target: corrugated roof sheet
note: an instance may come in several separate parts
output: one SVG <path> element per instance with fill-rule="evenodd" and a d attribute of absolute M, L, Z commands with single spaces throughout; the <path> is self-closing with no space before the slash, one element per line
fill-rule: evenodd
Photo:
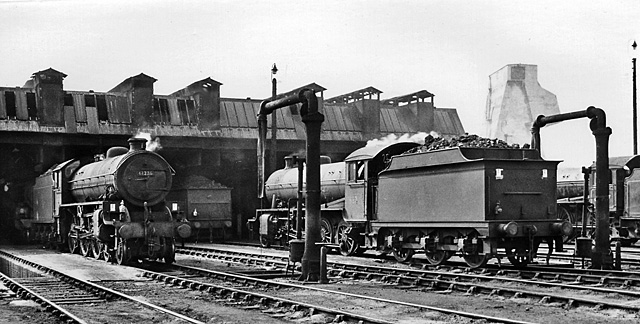
<path fill-rule="evenodd" d="M 441 134 L 459 135 L 465 133 L 464 127 L 463 127 L 459 117 L 456 109 L 448 108 L 438 108 L 435 110 L 434 123 L 434 131 L 435 131 Z"/>

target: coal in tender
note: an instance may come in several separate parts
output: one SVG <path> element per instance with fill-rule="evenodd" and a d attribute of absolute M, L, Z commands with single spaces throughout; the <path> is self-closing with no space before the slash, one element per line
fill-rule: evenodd
<path fill-rule="evenodd" d="M 507 142 L 497 139 L 484 138 L 474 134 L 466 134 L 464 135 L 450 138 L 449 140 L 442 137 L 434 137 L 428 134 L 425 138 L 425 144 L 412 149 L 405 153 L 427 152 L 431 151 L 449 148 L 462 147 L 488 148 L 501 149 L 528 149 L 530 144 L 524 144 L 522 147 L 518 144 L 508 144 Z"/>

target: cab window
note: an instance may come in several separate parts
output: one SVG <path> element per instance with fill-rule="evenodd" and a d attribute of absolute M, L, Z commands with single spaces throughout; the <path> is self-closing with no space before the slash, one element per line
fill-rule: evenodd
<path fill-rule="evenodd" d="M 352 162 L 348 163 L 348 182 L 364 182 L 365 178 L 365 161 L 355 161 L 357 162 Z"/>

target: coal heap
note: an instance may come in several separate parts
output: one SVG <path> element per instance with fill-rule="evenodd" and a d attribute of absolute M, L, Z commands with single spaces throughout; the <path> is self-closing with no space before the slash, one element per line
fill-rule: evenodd
<path fill-rule="evenodd" d="M 518 144 L 508 144 L 507 142 L 497 139 L 484 138 L 473 134 L 472 135 L 466 134 L 465 135 L 454 137 L 448 140 L 441 137 L 434 137 L 428 134 L 425 138 L 425 144 L 412 149 L 406 152 L 407 153 L 425 152 L 448 148 L 463 147 L 488 148 L 507 149 L 529 149 L 530 145 L 525 143 L 522 147 Z"/>

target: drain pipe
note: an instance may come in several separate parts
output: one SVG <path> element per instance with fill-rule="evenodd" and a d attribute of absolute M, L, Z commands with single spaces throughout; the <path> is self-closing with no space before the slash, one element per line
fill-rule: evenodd
<path fill-rule="evenodd" d="M 305 244 L 304 255 L 302 259 L 302 273 L 301 280 L 310 281 L 318 281 L 320 277 L 320 246 L 315 243 L 320 242 L 320 202 L 320 141 L 321 125 L 325 118 L 318 110 L 318 100 L 313 90 L 304 89 L 297 93 L 277 100 L 264 100 L 260 105 L 260 110 L 258 116 L 258 156 L 259 198 L 264 198 L 264 154 L 266 138 L 266 127 L 267 123 L 266 116 L 277 109 L 302 102 L 300 113 L 306 128 L 306 202 L 305 225 Z"/>
<path fill-rule="evenodd" d="M 596 201 L 595 205 L 596 209 L 596 221 L 595 248 L 592 253 L 592 267 L 596 269 L 611 269 L 613 263 L 609 241 L 609 190 L 608 186 L 609 176 L 609 137 L 612 132 L 611 128 L 606 126 L 606 115 L 603 109 L 590 106 L 586 110 L 562 114 L 547 116 L 541 115 L 537 117 L 532 128 L 532 148 L 540 151 L 540 128 L 550 123 L 586 117 L 590 119 L 590 128 L 595 138 L 596 146 Z"/>

